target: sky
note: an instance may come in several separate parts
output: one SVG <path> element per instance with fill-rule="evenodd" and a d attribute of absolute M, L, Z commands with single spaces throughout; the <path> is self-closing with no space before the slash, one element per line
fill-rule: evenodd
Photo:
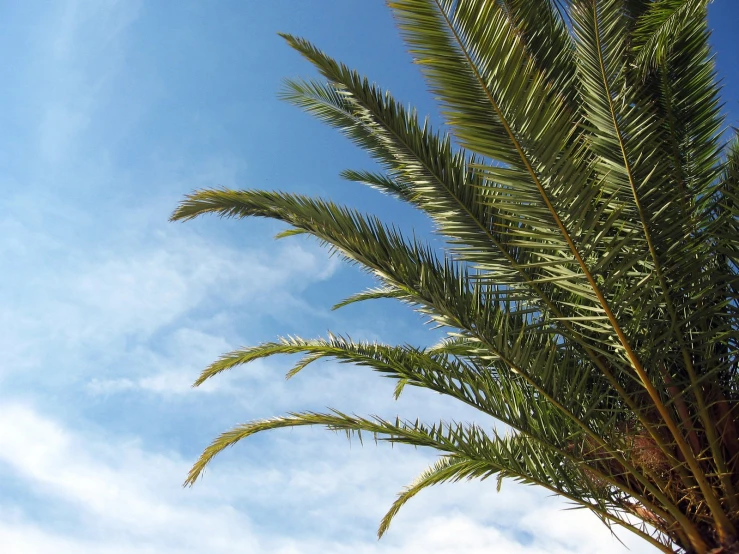
<path fill-rule="evenodd" d="M 316 338 L 331 330 L 362 339 L 429 345 L 436 337 L 417 316 L 392 302 L 368 303 L 331 312 L 330 305 L 373 283 L 308 239 L 271 240 L 283 228 L 273 222 L 203 219 L 185 224 L 169 224 L 167 218 L 184 194 L 201 187 L 273 188 L 327 197 L 375 213 L 409 231 L 429 232 L 426 219 L 375 192 L 339 179 L 340 170 L 372 168 L 370 161 L 344 138 L 276 98 L 283 77 L 312 76 L 311 69 L 275 35 L 281 31 L 304 36 L 427 113 L 435 113 L 433 104 L 382 2 L 365 0 L 176 1 L 38 0 L 0 3 L 0 203 L 0 548 L 5 554 L 344 553 L 619 553 L 628 551 L 593 516 L 539 490 L 506 481 L 498 494 L 495 481 L 449 484 L 422 493 L 402 510 L 384 539 L 376 541 L 376 527 L 398 491 L 434 460 L 433 452 L 355 442 L 318 429 L 282 431 L 250 439 L 221 455 L 192 489 L 181 486 L 191 464 L 214 436 L 238 423 L 298 410 L 338 409 L 359 414 L 464 419 L 478 416 L 436 395 L 409 390 L 397 403 L 392 398 L 392 383 L 363 369 L 329 362 L 317 364 L 289 382 L 283 378 L 291 360 L 276 358 L 244 367 L 194 390 L 190 386 L 201 370 L 223 352 L 290 334 Z M 717 0 L 710 12 L 729 125 L 739 125 L 738 50 L 733 27 L 739 16 L 739 3 Z M 626 532 L 618 535 L 634 554 L 654 551 Z"/>

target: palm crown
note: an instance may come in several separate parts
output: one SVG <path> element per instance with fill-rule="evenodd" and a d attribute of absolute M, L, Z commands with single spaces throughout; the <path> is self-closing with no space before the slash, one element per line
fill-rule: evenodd
<path fill-rule="evenodd" d="M 446 127 L 440 133 L 386 92 L 301 38 L 283 35 L 289 44 L 317 67 L 321 80 L 288 80 L 282 96 L 341 131 L 379 162 L 384 172 L 346 171 L 342 174 L 409 203 L 431 216 L 448 247 L 441 252 L 417 238 L 407 238 L 375 217 L 323 200 L 276 191 L 211 189 L 193 192 L 180 204 L 172 219 L 189 219 L 208 212 L 230 217 L 260 216 L 288 223 L 286 234 L 307 233 L 378 278 L 379 286 L 351 297 L 339 305 L 375 298 L 398 298 L 449 331 L 445 341 L 425 348 L 354 341 L 334 334 L 315 341 L 292 337 L 227 353 L 203 372 L 196 385 L 235 366 L 276 354 L 304 353 L 291 375 L 323 357 L 362 365 L 398 380 L 396 395 L 406 386 L 422 387 L 456 398 L 505 424 L 506 431 L 488 431 L 475 424 L 365 418 L 339 413 L 300 412 L 241 425 L 219 436 L 203 453 L 186 480 L 192 485 L 215 454 L 244 438 L 264 430 L 308 425 L 375 434 L 380 440 L 436 448 L 442 457 L 402 492 L 379 527 L 382 535 L 401 505 L 427 486 L 465 478 L 506 477 L 546 488 L 594 512 L 606 524 L 626 527 L 665 552 L 739 552 L 739 441 L 738 314 L 739 148 L 736 140 L 724 147 L 717 83 L 707 39 L 706 0 L 399 0 L 389 2 L 409 47 L 441 107 Z"/>

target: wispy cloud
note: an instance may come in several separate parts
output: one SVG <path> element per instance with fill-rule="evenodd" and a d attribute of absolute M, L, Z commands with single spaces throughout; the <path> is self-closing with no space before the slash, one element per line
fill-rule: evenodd
<path fill-rule="evenodd" d="M 147 342 L 160 332 L 151 348 L 164 348 L 173 360 L 202 364 L 229 344 L 219 334 L 228 331 L 234 311 L 245 309 L 262 314 L 267 307 L 276 316 L 282 311 L 299 311 L 303 305 L 296 297 L 311 283 L 329 278 L 338 266 L 316 247 L 310 249 L 294 244 L 279 245 L 273 249 L 237 249 L 209 242 L 185 232 L 154 235 L 146 246 L 138 245 L 136 252 L 129 243 L 121 250 L 76 251 L 70 248 L 63 257 L 52 255 L 39 263 L 34 281 L 45 282 L 44 286 L 27 295 L 28 283 L 12 283 L 19 288 L 17 299 L 0 308 L 1 319 L 16 323 L 8 326 L 7 341 L 13 346 L 5 355 L 4 373 L 22 369 L 28 364 L 19 364 L 20 360 L 36 358 L 35 364 L 50 363 L 52 359 L 38 360 L 40 352 L 53 358 L 55 347 L 85 366 L 94 361 L 99 372 L 100 364 L 113 365 L 123 352 L 146 366 Z M 188 316 L 197 311 L 199 324 L 206 328 L 188 330 Z"/>
<path fill-rule="evenodd" d="M 224 7 L 122 0 L 67 0 L 26 15 L 30 39 L 18 82 L 23 102 L 0 107 L 18 131 L 6 134 L 1 150 L 19 154 L 0 156 L 0 183 L 7 191 L 0 219 L 0 387 L 0 543 L 3 554 L 230 554 L 237 552 L 290 554 L 551 553 L 617 553 L 623 550 L 591 514 L 559 511 L 566 504 L 510 482 L 497 495 L 494 483 L 455 484 L 429 491 L 405 507 L 388 536 L 378 543 L 373 531 L 398 490 L 434 459 L 426 451 L 353 444 L 316 428 L 256 437 L 221 455 L 194 489 L 179 486 L 202 446 L 230 425 L 291 410 L 335 408 L 365 414 L 465 420 L 479 416 L 441 396 L 409 389 L 398 403 L 392 399 L 393 383 L 361 368 L 325 361 L 284 382 L 290 359 L 272 359 L 237 369 L 194 390 L 189 385 L 202 369 L 224 351 L 295 331 L 313 337 L 326 329 L 402 343 L 417 319 L 399 320 L 392 311 L 373 318 L 354 311 L 349 322 L 325 309 L 349 286 L 337 260 L 307 241 L 265 242 L 269 225 L 199 221 L 183 226 L 165 222 L 182 193 L 205 186 L 276 186 L 280 183 L 310 187 L 295 180 L 310 171 L 316 182 L 335 169 L 313 176 L 319 162 L 311 146 L 322 146 L 335 157 L 334 144 L 295 144 L 315 129 L 302 119 L 280 121 L 283 111 L 264 100 L 268 84 L 260 77 L 277 62 L 262 18 L 268 10 L 281 10 L 280 18 L 299 12 L 290 1 Z M 305 18 L 280 27 L 301 29 Z M 649 551 L 628 538 L 636 553 Z"/>
<path fill-rule="evenodd" d="M 359 553 L 490 552 L 533 554 L 579 552 L 617 553 L 622 549 L 590 514 L 583 513 L 559 517 L 561 503 L 546 500 L 533 490 L 510 484 L 498 495 L 492 486 L 451 486 L 426 493 L 426 498 L 411 502 L 385 540 L 375 543 L 371 530 L 397 487 L 397 478 L 384 471 L 392 462 L 405 464 L 404 473 L 423 464 L 426 458 L 419 452 L 369 448 L 349 449 L 342 442 L 308 434 L 289 440 L 293 462 L 278 461 L 271 471 L 254 470 L 262 455 L 274 455 L 273 448 L 253 450 L 249 460 L 230 460 L 188 491 L 178 486 L 189 464 L 173 451 L 150 452 L 131 439 L 72 431 L 28 405 L 9 403 L 0 415 L 0 473 L 26 487 L 45 505 L 44 513 L 35 513 L 34 504 L 0 503 L 0 540 L 6 553 L 21 554 L 46 553 L 53 543 L 55 552 L 107 553 L 168 552 L 301 552 Z M 283 519 L 278 526 L 294 527 L 289 535 L 269 532 L 278 522 L 260 522 L 247 515 L 263 513 Z M 56 513 L 53 526 L 43 519 L 50 513 Z M 312 505 L 307 513 L 300 507 Z"/>

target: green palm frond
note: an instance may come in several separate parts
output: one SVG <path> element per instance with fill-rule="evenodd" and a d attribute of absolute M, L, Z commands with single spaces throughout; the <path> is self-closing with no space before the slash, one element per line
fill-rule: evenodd
<path fill-rule="evenodd" d="M 425 348 L 358 341 L 333 333 L 322 339 L 285 338 L 225 354 L 203 371 L 196 384 L 255 360 L 282 354 L 300 355 L 288 377 L 323 359 L 365 367 L 395 381 L 396 398 L 409 386 L 445 394 L 505 426 L 487 431 L 476 423 L 411 421 L 304 412 L 242 425 L 220 436 L 207 448 L 188 476 L 191 485 L 220 451 L 253 434 L 279 428 L 315 425 L 379 440 L 432 448 L 443 456 L 398 496 L 379 528 L 382 536 L 400 507 L 426 487 L 462 479 L 508 478 L 545 488 L 594 513 L 605 525 L 625 527 L 664 552 L 737 552 L 739 535 L 739 138 L 722 147 L 719 89 L 709 46 L 705 0 L 393 0 L 388 2 L 413 56 L 440 105 L 444 122 L 438 129 L 386 91 L 300 37 L 282 36 L 319 71 L 320 79 L 287 81 L 281 97 L 342 132 L 380 164 L 380 171 L 345 170 L 341 176 L 392 196 L 429 216 L 444 247 L 405 236 L 378 218 L 326 200 L 270 191 L 201 190 L 188 195 L 171 218 L 182 221 L 210 213 L 226 217 L 266 217 L 289 226 L 277 236 L 309 235 L 376 278 L 378 285 L 339 301 L 336 308 L 371 299 L 396 299 L 408 305 L 448 333 L 438 344 Z"/>
<path fill-rule="evenodd" d="M 730 239 L 736 237 L 739 231 L 739 131 L 735 131 L 735 135 L 729 144 L 719 187 L 720 196 L 718 202 L 715 219 L 721 223 L 720 229 L 726 231 L 721 236 L 721 254 L 726 256 L 730 265 L 736 270 L 739 266 L 739 257 L 737 253 L 739 246 L 736 241 Z"/>
<path fill-rule="evenodd" d="M 635 35 L 637 56 L 636 63 L 646 69 L 658 66 L 665 61 L 669 53 L 676 50 L 674 38 L 679 35 L 696 20 L 703 20 L 705 16 L 704 11 L 710 0 L 660 0 L 650 4 L 648 8 L 639 20 Z"/>
<path fill-rule="evenodd" d="M 387 175 L 374 172 L 350 170 L 345 170 L 341 172 L 341 177 L 350 181 L 365 184 L 375 189 L 402 199 L 412 200 L 412 191 L 409 186 Z"/>
<path fill-rule="evenodd" d="M 538 71 L 546 76 L 552 88 L 565 98 L 569 109 L 574 112 L 578 110 L 578 92 L 576 84 L 576 69 L 574 57 L 574 45 L 567 28 L 567 21 L 557 5 L 557 0 L 496 0 L 509 19 L 512 26 Z"/>
<path fill-rule="evenodd" d="M 509 470 L 500 469 L 496 472 L 489 464 L 468 458 L 448 455 L 442 457 L 418 476 L 412 483 L 402 490 L 398 497 L 382 520 L 378 532 L 379 539 L 387 532 L 393 520 L 402 506 L 424 489 L 428 487 L 448 482 L 456 482 L 461 480 L 484 479 L 496 475 L 498 479 L 498 487 L 503 478 L 517 479 L 517 475 Z M 614 523 L 628 528 L 664 552 L 671 552 L 645 528 L 638 527 L 628 522 L 625 518 L 614 515 L 591 504 L 588 508 L 597 512 L 607 525 Z M 582 503 L 572 498 L 577 505 Z M 557 494 L 564 495 L 559 490 Z"/>
<path fill-rule="evenodd" d="M 422 473 L 407 487 L 399 494 L 397 499 L 383 518 L 378 529 L 378 539 L 382 537 L 388 530 L 392 521 L 399 511 L 401 507 L 425 488 L 447 482 L 455 482 L 460 480 L 477 478 L 484 479 L 495 473 L 487 464 L 464 457 L 444 456 Z"/>
<path fill-rule="evenodd" d="M 349 436 L 355 435 L 362 441 L 362 434 L 369 434 L 377 441 L 431 448 L 470 461 L 475 467 L 476 476 L 487 476 L 498 474 L 530 484 L 537 484 L 564 496 L 580 505 L 598 511 L 634 531 L 640 532 L 625 520 L 607 511 L 608 504 L 612 504 L 612 508 L 620 508 L 617 497 L 605 499 L 595 489 L 603 489 L 595 477 L 590 477 L 573 465 L 562 465 L 557 455 L 514 436 L 491 438 L 475 425 L 440 422 L 432 425 L 403 421 L 398 418 L 393 422 L 375 416 L 371 419 L 348 415 L 334 410 L 329 414 L 312 412 L 292 413 L 282 417 L 256 421 L 235 427 L 217 437 L 203 453 L 190 472 L 184 484 L 193 485 L 218 453 L 255 434 L 275 429 L 305 426 L 322 426 L 332 431 L 343 431 Z M 659 545 L 659 541 L 652 539 L 653 543 Z"/>
<path fill-rule="evenodd" d="M 542 390 L 550 394 L 557 393 L 562 404 L 568 405 L 581 414 L 590 411 L 590 420 L 597 420 L 596 409 L 608 401 L 607 393 L 596 388 L 586 372 L 582 372 L 579 380 L 561 384 L 556 382 L 553 369 L 556 362 L 563 359 L 563 354 L 554 352 L 530 358 L 527 378 L 512 372 L 495 356 L 483 360 L 471 359 L 457 351 L 454 357 L 439 349 L 427 350 L 404 346 L 393 346 L 375 343 L 355 342 L 347 338 L 331 335 L 326 339 L 307 340 L 294 337 L 283 338 L 279 341 L 242 349 L 226 354 L 206 369 L 194 384 L 198 385 L 218 374 L 238 366 L 278 354 L 302 354 L 303 358 L 287 373 L 288 377 L 292 377 L 308 365 L 323 358 L 332 358 L 341 362 L 365 366 L 408 385 L 425 388 L 447 395 L 476 408 L 515 429 L 560 446 L 578 432 L 578 426 L 569 420 L 552 404 L 546 405 L 541 395 Z M 538 397 L 543 404 L 542 409 L 548 411 L 547 420 L 551 423 L 558 419 L 557 426 L 543 427 L 526 407 Z M 607 414 L 599 421 L 599 431 L 603 433 L 615 424 L 614 414 Z"/>
<path fill-rule="evenodd" d="M 367 300 L 380 299 L 400 299 L 404 296 L 402 290 L 391 286 L 371 288 L 354 294 L 335 304 L 332 308 L 334 310 L 344 307 L 348 305 Z"/>

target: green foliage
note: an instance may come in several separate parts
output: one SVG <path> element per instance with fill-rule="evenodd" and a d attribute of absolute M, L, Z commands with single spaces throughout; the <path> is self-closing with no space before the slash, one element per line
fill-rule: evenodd
<path fill-rule="evenodd" d="M 447 340 L 431 348 L 359 342 L 338 335 L 312 340 L 290 337 L 225 354 L 202 373 L 196 384 L 242 364 L 277 354 L 303 354 L 288 377 L 323 357 L 367 367 L 397 381 L 396 396 L 411 385 L 453 397 L 506 425 L 506 435 L 471 424 L 441 421 L 436 424 L 305 412 L 239 426 L 217 438 L 205 451 L 186 479 L 192 485 L 215 454 L 245 438 L 268 429 L 312 425 L 438 450 L 442 458 L 399 495 L 378 531 L 382 535 L 401 506 L 424 488 L 444 482 L 494 476 L 542 486 L 595 513 L 605 524 L 626 527 L 665 552 L 739 552 L 739 138 L 722 148 L 718 88 L 707 40 L 706 0 L 399 0 L 388 2 L 447 124 L 441 133 L 385 91 L 301 38 L 285 35 L 286 41 L 318 69 L 322 79 L 287 81 L 282 97 L 338 129 L 377 160 L 384 172 L 346 170 L 342 175 L 397 198 L 428 214 L 447 245 L 442 253 L 369 215 L 323 200 L 272 191 L 200 190 L 186 197 L 172 217 L 182 221 L 210 212 L 227 217 L 267 217 L 291 226 L 283 235 L 308 234 L 376 277 L 380 286 L 354 295 L 336 306 L 380 298 L 398 298 L 449 332 Z"/>

